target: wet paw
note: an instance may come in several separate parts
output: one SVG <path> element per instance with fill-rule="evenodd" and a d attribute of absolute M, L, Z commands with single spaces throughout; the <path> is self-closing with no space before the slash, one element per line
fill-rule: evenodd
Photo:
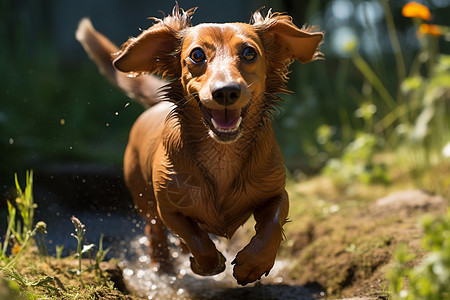
<path fill-rule="evenodd" d="M 221 253 L 217 251 L 217 258 L 213 259 L 213 263 L 203 264 L 203 265 L 199 263 L 198 262 L 195 258 L 191 256 L 190 258 L 191 268 L 194 273 L 203 276 L 212 276 L 220 273 L 224 271 L 225 269 L 225 263 L 226 259 L 225 258 Z"/>

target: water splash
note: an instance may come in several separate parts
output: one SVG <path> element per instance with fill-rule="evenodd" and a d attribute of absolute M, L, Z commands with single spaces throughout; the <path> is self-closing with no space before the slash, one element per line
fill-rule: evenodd
<path fill-rule="evenodd" d="M 215 295 L 229 289 L 235 289 L 240 287 L 232 275 L 233 267 L 230 262 L 233 260 L 237 252 L 236 247 L 231 247 L 227 241 L 223 240 L 214 240 L 219 251 L 223 253 L 227 260 L 227 267 L 225 271 L 215 276 L 205 277 L 194 274 L 190 268 L 189 255 L 184 254 L 175 247 L 170 248 L 171 254 L 175 262 L 175 266 L 178 271 L 176 275 L 166 275 L 157 273 L 157 269 L 153 267 L 151 260 L 147 253 L 148 241 L 145 236 L 138 236 L 130 243 L 128 257 L 123 257 L 121 264 L 125 281 L 127 283 L 128 289 L 138 296 L 149 299 L 190 299 L 194 298 L 209 299 L 215 298 Z M 290 265 L 287 261 L 277 260 L 273 268 L 270 273 L 269 277 L 261 279 L 262 284 L 282 284 L 284 280 L 282 275 Z M 170 240 L 172 244 L 175 244 L 176 238 L 172 236 Z"/>

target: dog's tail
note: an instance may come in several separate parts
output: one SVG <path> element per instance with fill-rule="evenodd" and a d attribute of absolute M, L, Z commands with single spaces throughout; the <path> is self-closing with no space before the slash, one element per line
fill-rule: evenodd
<path fill-rule="evenodd" d="M 161 101 L 157 91 L 163 86 L 167 84 L 167 82 L 152 75 L 144 75 L 136 77 L 130 76 L 115 69 L 112 63 L 112 54 L 119 51 L 118 47 L 100 33 L 95 30 L 91 22 L 88 18 L 84 18 L 80 22 L 76 33 L 76 37 L 83 47 L 89 56 L 96 64 L 103 75 L 107 77 L 110 82 L 124 90 L 129 97 L 137 100 L 145 106 L 151 106 Z"/>

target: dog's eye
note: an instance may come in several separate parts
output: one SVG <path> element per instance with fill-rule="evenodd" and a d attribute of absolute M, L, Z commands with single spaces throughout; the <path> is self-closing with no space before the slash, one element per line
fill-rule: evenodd
<path fill-rule="evenodd" d="M 206 56 L 204 52 L 200 48 L 197 48 L 193 49 L 189 56 L 190 59 L 195 63 L 200 63 L 206 60 Z"/>
<path fill-rule="evenodd" d="M 246 60 L 247 61 L 251 61 L 255 59 L 257 55 L 256 50 L 254 48 L 250 47 L 247 47 L 243 49 L 242 54 L 242 58 Z"/>

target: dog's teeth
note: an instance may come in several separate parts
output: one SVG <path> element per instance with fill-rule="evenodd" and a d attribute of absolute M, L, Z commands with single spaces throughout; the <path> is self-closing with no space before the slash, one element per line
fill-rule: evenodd
<path fill-rule="evenodd" d="M 242 117 L 239 117 L 239 118 L 235 127 L 234 126 L 235 129 L 239 128 L 240 125 L 242 121 Z"/>
<path fill-rule="evenodd" d="M 220 129 L 217 124 L 213 118 L 211 118 L 211 121 L 213 125 L 215 128 L 215 129 L 220 130 Z"/>

